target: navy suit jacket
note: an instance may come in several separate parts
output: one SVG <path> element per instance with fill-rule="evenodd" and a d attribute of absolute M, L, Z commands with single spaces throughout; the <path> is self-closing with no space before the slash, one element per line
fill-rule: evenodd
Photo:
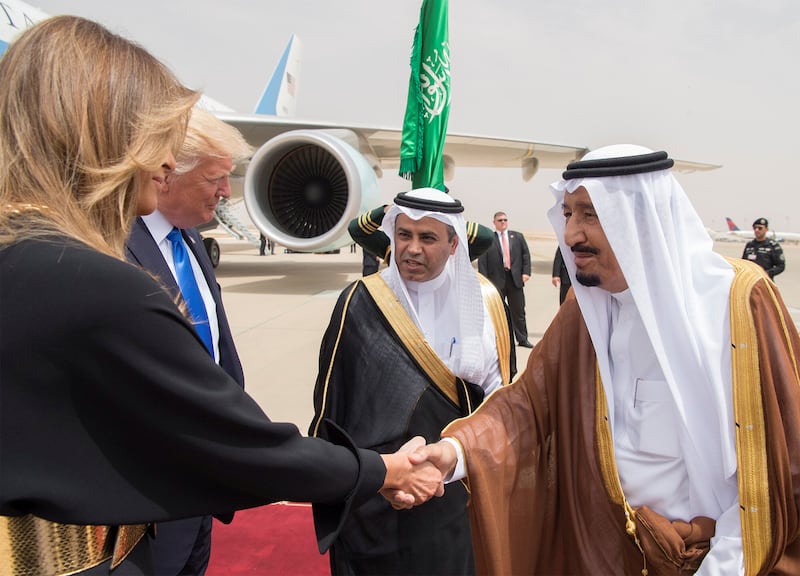
<path fill-rule="evenodd" d="M 235 348 L 232 335 L 222 301 L 220 287 L 216 280 L 213 268 L 199 233 L 194 229 L 185 229 L 181 231 L 187 244 L 199 263 L 216 305 L 219 333 L 219 364 L 235 381 L 244 387 L 244 374 L 238 354 Z M 159 248 L 142 219 L 137 217 L 126 246 L 126 256 L 128 261 L 141 267 L 156 275 L 173 297 L 179 296 L 179 288 Z"/>
<path fill-rule="evenodd" d="M 531 264 L 529 248 L 523 234 L 515 231 L 508 230 L 509 250 L 511 261 L 511 273 L 516 289 L 522 289 L 524 285 L 522 278 L 522 274 L 530 276 L 531 272 Z M 505 285 L 505 272 L 503 262 L 502 247 L 498 235 L 493 233 L 493 246 L 483 253 L 478 260 L 479 272 L 488 278 L 496 286 L 501 287 Z"/>

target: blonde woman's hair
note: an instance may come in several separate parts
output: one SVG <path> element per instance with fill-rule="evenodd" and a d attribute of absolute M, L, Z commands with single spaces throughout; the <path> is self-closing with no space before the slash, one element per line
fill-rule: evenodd
<path fill-rule="evenodd" d="M 190 112 L 199 95 L 180 84 L 171 72 L 147 51 L 94 22 L 73 16 L 60 16 L 43 21 L 22 33 L 0 60 L 0 247 L 27 238 L 63 234 L 117 258 L 123 258 L 124 244 L 135 215 L 142 172 L 159 170 L 170 152 L 176 154 L 183 139 Z"/>
<path fill-rule="evenodd" d="M 184 141 L 176 157 L 176 166 L 173 172 L 173 176 L 180 176 L 192 171 L 204 158 L 229 158 L 236 164 L 248 159 L 252 156 L 253 149 L 237 129 L 221 120 L 207 110 L 194 106 Z"/>

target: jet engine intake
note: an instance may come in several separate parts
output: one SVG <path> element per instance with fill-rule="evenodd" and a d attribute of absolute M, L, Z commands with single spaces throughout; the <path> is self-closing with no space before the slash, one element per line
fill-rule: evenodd
<path fill-rule="evenodd" d="M 342 247 L 352 242 L 347 230 L 350 221 L 364 211 L 376 207 L 380 202 L 379 188 L 374 171 L 358 151 L 342 139 L 320 130 L 297 130 L 284 133 L 268 141 L 257 150 L 250 162 L 245 176 L 244 195 L 247 210 L 254 224 L 267 236 L 289 249 L 302 252 L 323 252 Z"/>

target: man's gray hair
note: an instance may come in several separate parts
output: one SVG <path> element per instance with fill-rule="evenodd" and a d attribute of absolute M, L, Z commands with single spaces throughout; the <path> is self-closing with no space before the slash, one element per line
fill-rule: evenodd
<path fill-rule="evenodd" d="M 188 125 L 186 136 L 176 158 L 176 167 L 172 174 L 178 176 L 183 175 L 191 171 L 203 160 L 207 158 L 231 158 L 234 165 L 251 157 L 253 153 L 253 149 L 237 129 L 221 120 L 210 112 L 194 106 Z"/>

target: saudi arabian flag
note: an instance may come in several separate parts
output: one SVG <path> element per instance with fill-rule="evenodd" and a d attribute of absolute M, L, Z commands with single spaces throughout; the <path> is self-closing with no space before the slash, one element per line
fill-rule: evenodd
<path fill-rule="evenodd" d="M 404 121 L 400 153 L 400 176 L 412 180 L 412 189 L 430 187 L 444 191 L 443 153 L 450 105 L 450 53 L 448 35 L 448 9 L 447 0 L 423 0 L 418 27 L 415 32 L 411 58 L 411 69 L 408 98 Z"/>

